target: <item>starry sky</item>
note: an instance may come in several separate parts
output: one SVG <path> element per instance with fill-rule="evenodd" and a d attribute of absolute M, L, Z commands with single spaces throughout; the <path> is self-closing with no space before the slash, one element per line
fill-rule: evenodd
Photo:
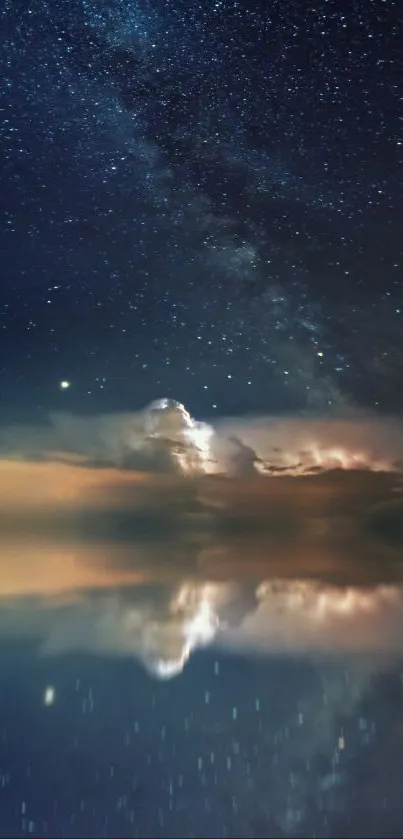
<path fill-rule="evenodd" d="M 0 11 L 0 399 L 0 836 L 83 837 L 320 837 L 402 835 L 402 514 L 403 304 L 403 17 L 400 0 L 111 0 L 3 0 Z M 192 434 L 211 427 L 220 452 L 227 437 L 258 462 L 279 460 L 276 477 L 250 474 L 251 460 L 221 477 L 178 475 L 156 445 L 145 459 L 143 442 L 150 437 L 148 403 L 164 397 L 186 404 Z M 314 454 L 309 474 L 295 473 Z"/>
<path fill-rule="evenodd" d="M 54 408 L 83 412 L 134 410 L 161 396 L 177 398 L 200 416 L 332 408 L 352 403 L 385 412 L 402 409 L 403 319 L 403 206 L 402 15 L 397 0 L 318 1 L 308 7 L 298 1 L 168 0 L 5 0 L 1 12 L 1 195 L 0 390 L 4 417 L 38 416 Z"/>

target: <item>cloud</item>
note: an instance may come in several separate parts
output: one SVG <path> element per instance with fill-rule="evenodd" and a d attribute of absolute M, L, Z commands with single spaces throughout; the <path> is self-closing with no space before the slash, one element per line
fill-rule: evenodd
<path fill-rule="evenodd" d="M 353 413 L 343 417 L 256 417 L 220 420 L 213 426 L 193 419 L 181 403 L 162 399 L 138 413 L 90 417 L 56 414 L 43 427 L 4 427 L 0 434 L 0 531 L 1 597 L 20 614 L 23 605 L 25 628 L 30 614 L 36 614 L 32 624 L 41 631 L 43 649 L 54 654 L 84 645 L 87 650 L 135 656 L 159 676 L 179 672 L 195 647 L 213 642 L 232 649 L 310 654 L 367 651 L 396 649 L 393 639 L 403 637 L 400 616 L 402 594 L 398 588 L 403 539 L 402 520 L 401 423 Z M 60 598 L 72 598 L 61 608 Z"/>
<path fill-rule="evenodd" d="M 211 424 L 195 420 L 181 403 L 168 399 L 162 399 L 135 413 L 83 416 L 61 413 L 52 414 L 47 424 L 39 426 L 11 426 L 0 429 L 0 450 L 4 456 L 33 460 L 69 458 L 95 466 L 110 465 L 144 472 L 223 473 L 240 476 L 256 471 L 268 474 L 279 472 L 297 473 L 335 468 L 389 470 L 403 466 L 403 425 L 400 420 L 352 410 L 326 416 L 315 414 L 297 416 L 222 418 Z"/>
<path fill-rule="evenodd" d="M 213 432 L 210 426 L 193 420 L 183 405 L 173 400 L 165 399 L 154 402 L 141 412 L 91 416 L 81 416 L 65 413 L 55 413 L 50 415 L 48 423 L 37 427 L 21 426 L 3 427 L 0 432 L 0 450 L 6 455 L 23 459 L 44 460 L 76 459 L 93 466 L 112 465 L 133 470 L 149 472 L 182 472 L 199 465 L 199 460 L 203 459 L 210 436 Z"/>
<path fill-rule="evenodd" d="M 264 557 L 270 547 L 271 556 L 282 557 L 289 567 L 295 568 L 309 557 L 321 570 L 338 565 L 348 575 L 342 556 L 354 550 L 357 565 L 363 557 L 387 557 L 394 563 L 402 544 L 401 510 L 403 502 L 401 422 L 357 414 L 340 417 L 255 417 L 218 420 L 214 426 L 193 419 L 182 405 L 171 400 L 162 400 L 137 413 L 82 417 L 66 414 L 53 415 L 46 426 L 4 426 L 0 431 L 0 528 L 3 545 L 23 539 L 27 543 L 56 544 L 65 551 L 84 544 L 112 557 L 116 567 L 127 566 L 126 556 L 133 544 L 149 545 L 166 544 L 168 554 L 183 557 L 191 544 L 204 551 L 203 564 L 219 549 L 222 564 L 224 555 L 237 556 L 249 541 L 253 546 L 251 556 Z"/>
<path fill-rule="evenodd" d="M 339 413 L 323 416 L 314 413 L 299 416 L 259 417 L 222 419 L 215 426 L 219 440 L 226 440 L 231 436 L 239 438 L 245 446 L 250 446 L 259 457 L 271 465 L 291 469 L 329 468 L 333 467 L 350 468 L 364 467 L 380 469 L 401 465 L 403 449 L 402 437 L 403 425 L 401 420 L 392 417 L 386 418 L 358 410 L 345 410 Z"/>

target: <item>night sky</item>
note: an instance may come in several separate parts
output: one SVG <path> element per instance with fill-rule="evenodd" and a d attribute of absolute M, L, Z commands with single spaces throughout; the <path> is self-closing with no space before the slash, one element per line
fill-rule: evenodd
<path fill-rule="evenodd" d="M 3 0 L 0 11 L 0 594 L 0 837 L 257 839 L 403 836 L 402 786 L 403 606 L 403 0 L 122 0 Z"/>
<path fill-rule="evenodd" d="M 308 7 L 297 0 L 274 2 L 126 0 L 5 1 L 1 13 L 1 205 L 0 388 L 4 418 L 41 414 L 55 408 L 83 412 L 136 409 L 161 396 L 177 398 L 200 416 L 309 409 L 325 410 L 356 404 L 383 411 L 401 410 L 403 287 L 403 156 L 402 13 L 399 2 L 321 0 Z M 72 385 L 60 392 L 63 379 Z"/>

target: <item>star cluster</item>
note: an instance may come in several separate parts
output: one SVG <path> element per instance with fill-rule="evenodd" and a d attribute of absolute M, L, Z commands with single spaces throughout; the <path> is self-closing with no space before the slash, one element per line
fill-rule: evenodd
<path fill-rule="evenodd" d="M 80 411 L 139 407 L 159 395 L 179 397 L 197 414 L 332 407 L 352 401 L 386 410 L 401 408 L 402 400 L 397 390 L 403 366 L 402 318 L 403 314 L 402 171 L 401 49 L 403 26 L 397 2 L 374 0 L 352 4 L 321 0 L 307 9 L 295 0 L 274 3 L 213 0 L 133 3 L 126 0 L 14 3 L 7 1 L 2 12 L 1 247 L 3 274 L 0 303 L 0 391 L 7 412 L 45 410 L 61 404 Z"/>

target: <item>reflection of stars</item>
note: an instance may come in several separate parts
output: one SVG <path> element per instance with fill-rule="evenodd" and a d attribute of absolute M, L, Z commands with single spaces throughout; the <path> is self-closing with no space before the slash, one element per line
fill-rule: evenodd
<path fill-rule="evenodd" d="M 43 698 L 44 705 L 48 707 L 52 705 L 54 705 L 53 704 L 55 700 L 55 690 L 53 686 L 48 686 L 45 690 Z"/>

